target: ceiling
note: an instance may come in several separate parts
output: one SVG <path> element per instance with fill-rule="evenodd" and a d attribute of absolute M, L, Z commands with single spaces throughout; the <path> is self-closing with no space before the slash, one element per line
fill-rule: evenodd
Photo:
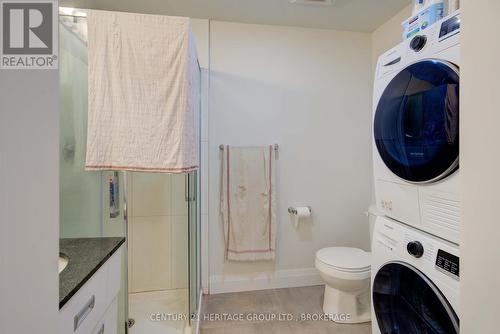
<path fill-rule="evenodd" d="M 332 29 L 366 32 L 371 32 L 408 5 L 412 0 L 334 0 L 334 5 L 310 4 L 293 4 L 288 0 L 59 0 L 60 5 L 65 7 L 86 8 L 181 16 L 247 23 L 279 25 Z"/>

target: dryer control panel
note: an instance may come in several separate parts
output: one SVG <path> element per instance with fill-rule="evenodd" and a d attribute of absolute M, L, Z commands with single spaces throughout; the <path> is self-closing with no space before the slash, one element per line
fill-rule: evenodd
<path fill-rule="evenodd" d="M 460 28 L 461 22 L 459 13 L 445 20 L 441 25 L 439 33 L 439 38 L 441 39 L 450 37 L 460 32 Z"/>
<path fill-rule="evenodd" d="M 436 260 L 435 264 L 437 269 L 446 274 L 458 280 L 459 278 L 459 257 L 449 253 L 441 249 L 439 249 L 437 253 Z"/>

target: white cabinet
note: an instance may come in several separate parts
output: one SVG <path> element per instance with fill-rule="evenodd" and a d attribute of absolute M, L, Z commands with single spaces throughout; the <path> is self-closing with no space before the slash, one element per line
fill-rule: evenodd
<path fill-rule="evenodd" d="M 113 334 L 117 333 L 117 297 L 112 302 L 105 314 L 103 318 L 98 322 L 97 326 L 93 330 L 92 334 Z"/>
<path fill-rule="evenodd" d="M 121 281 L 121 261 L 122 247 L 114 253 L 62 308 L 59 313 L 59 321 L 58 334 L 117 334 L 117 296 L 120 289 Z"/>

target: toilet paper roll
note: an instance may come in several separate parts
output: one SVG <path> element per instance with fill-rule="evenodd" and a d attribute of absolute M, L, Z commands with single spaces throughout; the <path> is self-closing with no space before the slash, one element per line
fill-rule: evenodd
<path fill-rule="evenodd" d="M 294 228 L 298 228 L 300 221 L 301 220 L 309 218 L 311 215 L 311 211 L 310 207 L 296 207 L 295 209 L 294 207 L 294 212 L 291 214 L 293 215 L 292 219 Z"/>

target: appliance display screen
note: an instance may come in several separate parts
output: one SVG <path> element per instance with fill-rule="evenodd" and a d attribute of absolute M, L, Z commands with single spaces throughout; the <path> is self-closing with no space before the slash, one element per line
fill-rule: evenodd
<path fill-rule="evenodd" d="M 457 278 L 459 277 L 459 257 L 439 249 L 437 254 L 436 261 L 436 267 L 440 268 L 441 270 L 446 272 Z"/>
<path fill-rule="evenodd" d="M 442 37 L 452 33 L 460 28 L 460 18 L 458 15 L 449 19 L 442 23 L 440 31 L 439 38 L 443 38 Z"/>

